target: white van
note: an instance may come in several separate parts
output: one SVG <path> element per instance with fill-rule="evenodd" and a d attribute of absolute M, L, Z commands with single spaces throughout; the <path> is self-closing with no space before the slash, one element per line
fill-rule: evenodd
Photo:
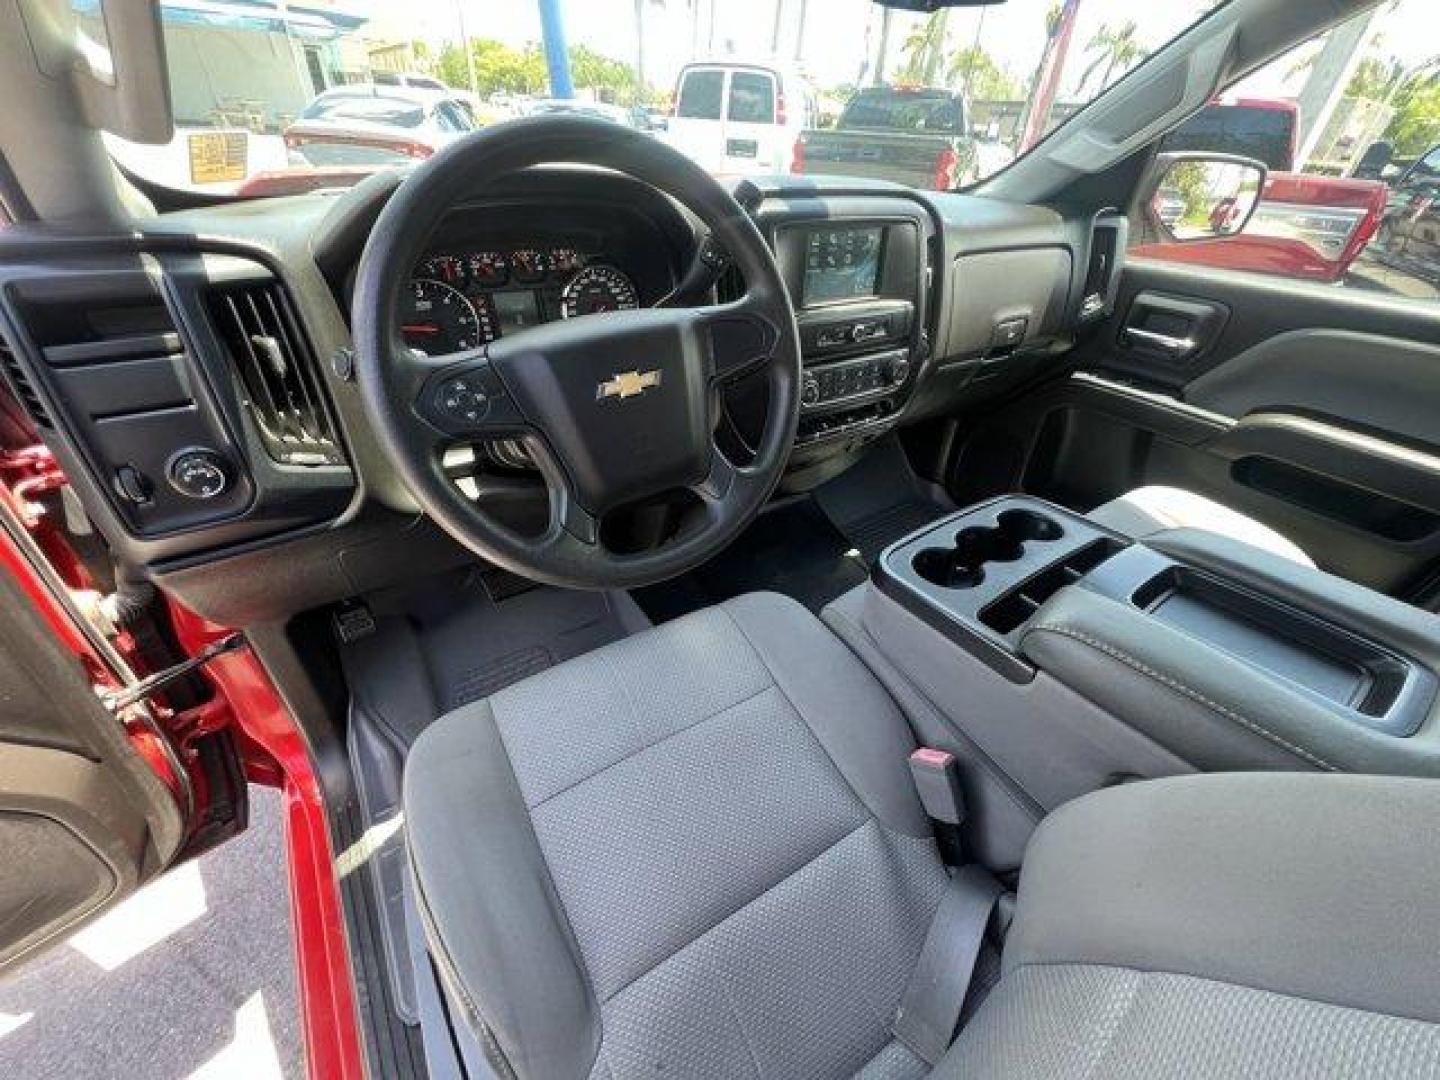
<path fill-rule="evenodd" d="M 691 63 L 682 69 L 678 77 L 673 115 L 663 138 L 712 173 L 739 174 L 786 172 L 789 168 L 792 149 L 801 130 L 814 125 L 816 113 L 814 93 L 798 71 L 766 62 L 752 63 L 727 60 Z"/>

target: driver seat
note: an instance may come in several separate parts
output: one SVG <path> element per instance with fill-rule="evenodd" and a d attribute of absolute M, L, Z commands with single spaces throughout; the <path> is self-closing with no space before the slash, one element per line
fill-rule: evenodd
<path fill-rule="evenodd" d="M 1440 801 L 1425 782 L 1303 776 L 1208 777 L 1130 785 L 1083 799 L 1049 819 L 1033 842 L 1002 980 L 935 1070 L 892 1036 L 891 1025 L 948 881 L 906 765 L 914 740 L 899 710 L 866 668 L 803 607 L 764 593 L 710 608 L 579 657 L 441 718 L 415 742 L 404 780 L 405 831 L 427 938 L 451 1011 L 500 1075 L 528 1078 L 751 1077 L 1208 1076 L 1243 1060 L 1252 1071 L 1314 1076 L 1341 1054 L 1352 1076 L 1403 1076 L 1439 1055 L 1440 984 L 1432 977 L 1440 935 L 1425 914 L 1440 877 Z"/>

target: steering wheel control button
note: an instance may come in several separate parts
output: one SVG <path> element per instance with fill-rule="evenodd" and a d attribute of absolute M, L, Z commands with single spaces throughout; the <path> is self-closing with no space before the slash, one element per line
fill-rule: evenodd
<path fill-rule="evenodd" d="M 422 394 L 423 409 L 433 423 L 451 434 L 472 434 L 481 429 L 519 427 L 523 419 L 515 407 L 498 376 L 490 367 L 480 367 L 467 370 L 453 370 L 436 378 Z"/>
<path fill-rule="evenodd" d="M 461 424 L 476 424 L 484 419 L 489 410 L 489 395 L 477 376 L 449 377 L 440 387 L 436 396 L 436 402 L 442 414 L 448 419 Z"/>
<path fill-rule="evenodd" d="M 170 485 L 181 494 L 191 499 L 206 500 L 216 498 L 227 491 L 230 483 L 228 461 L 217 452 L 207 449 L 186 450 L 174 457 L 168 466 L 167 475 Z"/>

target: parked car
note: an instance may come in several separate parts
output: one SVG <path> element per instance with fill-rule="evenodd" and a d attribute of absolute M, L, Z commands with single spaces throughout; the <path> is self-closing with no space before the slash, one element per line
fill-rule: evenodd
<path fill-rule="evenodd" d="M 571 114 L 606 120 L 627 127 L 636 127 L 631 111 L 620 106 L 580 99 L 543 99 L 529 103 L 525 115 Z"/>
<path fill-rule="evenodd" d="M 469 105 L 453 91 L 359 83 L 329 90 L 316 97 L 284 132 L 285 145 L 298 165 L 327 166 L 384 165 L 406 160 L 423 159 L 478 126 Z"/>
<path fill-rule="evenodd" d="M 1366 260 L 1411 279 L 1409 283 L 1393 282 L 1407 292 L 1429 290 L 1431 295 L 1440 290 L 1440 145 L 1432 148 L 1402 172 L 1390 187 L 1386 204 L 1374 241 L 1365 252 Z"/>
<path fill-rule="evenodd" d="M 791 172 L 806 174 L 835 174 L 888 180 L 916 187 L 946 190 L 978 178 L 979 170 L 976 143 L 968 129 L 968 109 L 962 94 L 945 88 L 881 86 L 862 89 L 845 106 L 834 129 L 809 129 L 802 132 L 794 145 Z"/>
<path fill-rule="evenodd" d="M 1151 204 L 1157 217 L 1166 228 L 1173 230 L 1184 213 L 1186 205 L 1183 195 L 1179 192 L 1172 188 L 1160 188 Z"/>
<path fill-rule="evenodd" d="M 720 61 L 686 65 L 677 78 L 674 112 L 664 138 L 672 145 L 714 174 L 783 173 L 790 161 L 791 150 L 801 131 L 815 121 L 814 92 L 796 69 L 775 64 Z"/>
<path fill-rule="evenodd" d="M 1227 97 L 1216 100 L 1163 138 L 1162 152 L 1193 152 L 1227 153 L 1258 160 L 1273 172 L 1287 172 L 1293 169 L 1298 148 L 1299 108 L 1294 100 L 1274 98 Z"/>
<path fill-rule="evenodd" d="M 437 77 L 422 73 L 377 71 L 372 74 L 372 80 L 376 85 L 409 88 L 433 92 L 450 96 L 461 102 L 476 122 L 482 124 L 488 119 L 499 119 L 493 109 L 488 109 L 477 94 L 467 90 L 450 86 Z"/>

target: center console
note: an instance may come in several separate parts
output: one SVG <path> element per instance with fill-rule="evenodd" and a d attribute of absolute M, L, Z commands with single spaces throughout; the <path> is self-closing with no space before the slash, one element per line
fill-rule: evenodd
<path fill-rule="evenodd" d="M 867 585 L 826 608 L 825 619 L 867 662 L 905 708 L 923 742 L 953 751 L 964 764 L 979 808 L 970 841 L 997 867 L 1017 863 L 1034 822 L 1062 802 L 1111 783 L 1194 771 L 1317 770 L 1440 777 L 1440 622 L 1436 616 L 1319 571 L 1203 530 L 1171 530 L 1136 542 L 1044 501 L 1018 496 L 991 500 L 938 520 L 883 551 Z"/>

